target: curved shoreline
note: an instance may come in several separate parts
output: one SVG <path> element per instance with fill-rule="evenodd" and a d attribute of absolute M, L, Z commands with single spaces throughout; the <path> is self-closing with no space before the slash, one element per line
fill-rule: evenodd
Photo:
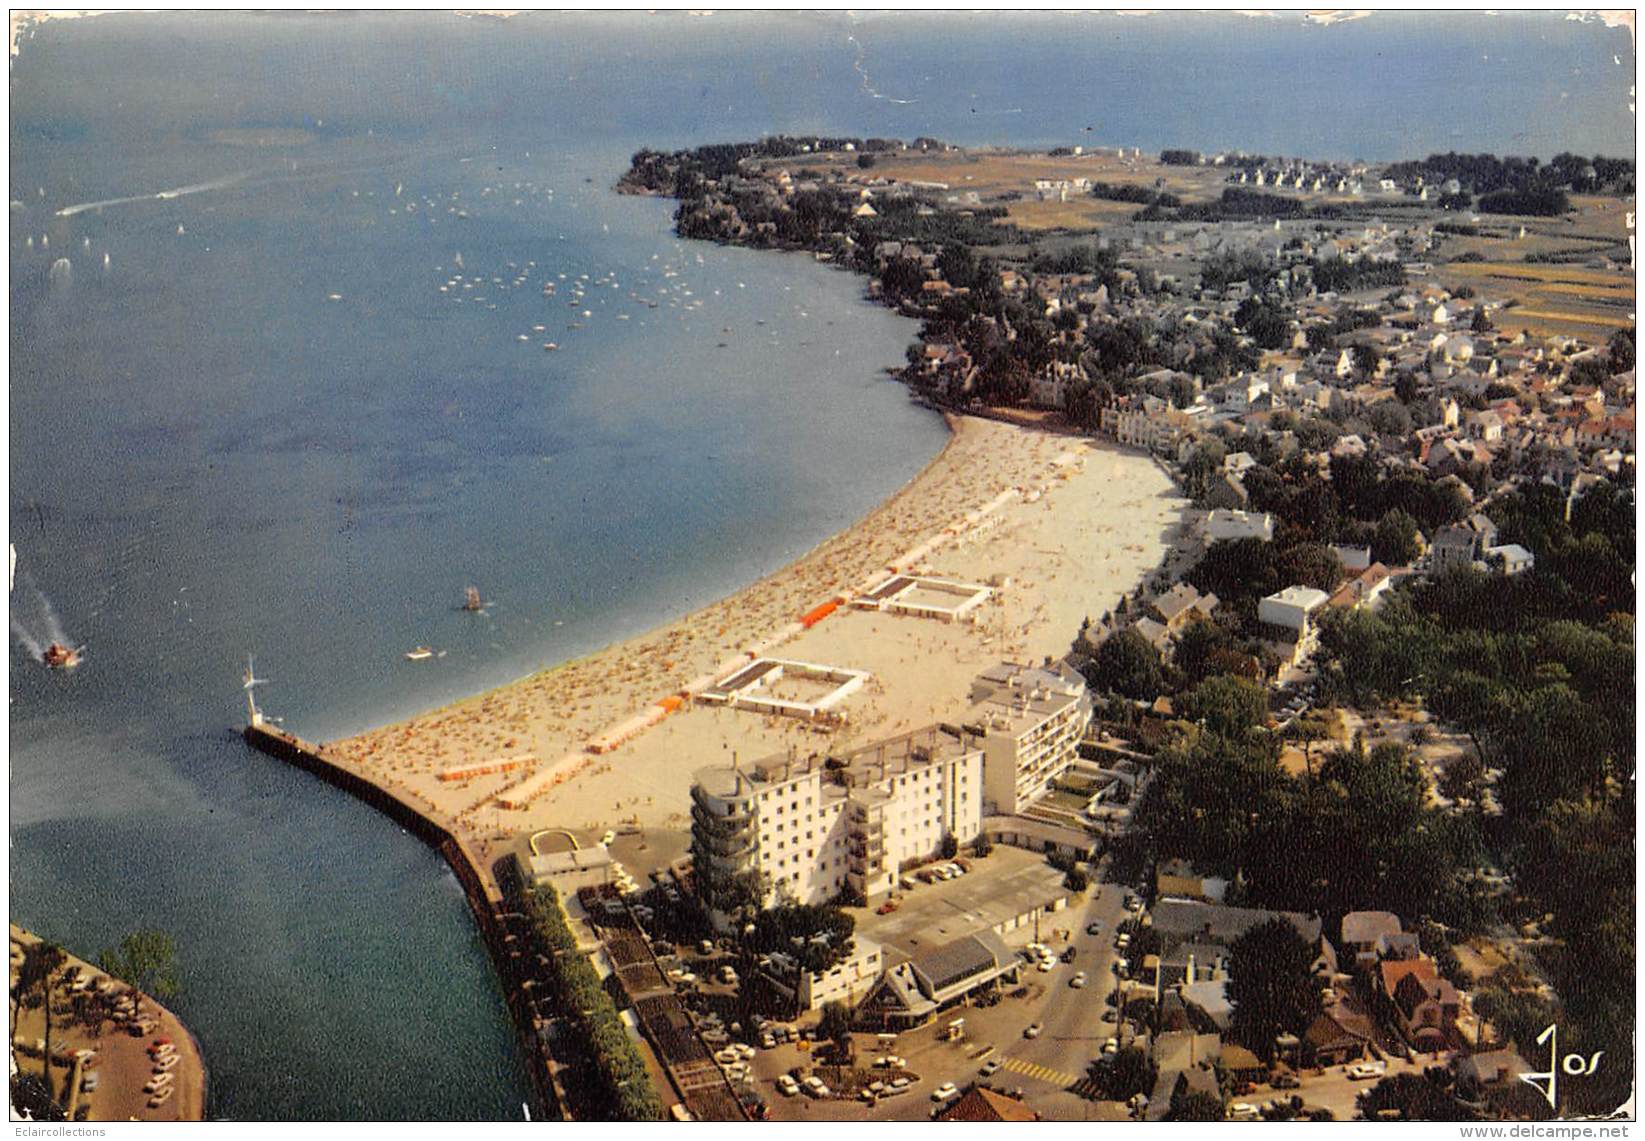
<path fill-rule="evenodd" d="M 575 759 L 590 764 L 602 750 L 588 747 L 602 733 L 644 711 L 795 627 L 800 617 L 820 603 L 852 589 L 910 549 L 948 532 L 1009 488 L 1024 487 L 1042 474 L 1049 451 L 1064 448 L 1069 441 L 984 419 L 945 415 L 951 437 L 924 468 L 871 512 L 777 570 L 679 618 L 595 652 L 420 714 L 326 744 L 326 753 L 439 818 L 459 824 L 525 775 L 475 777 L 452 788 L 434 779 L 438 772 L 464 763 L 527 755 L 536 770 Z M 466 789 L 470 793 L 457 805 L 447 793 Z"/>
<path fill-rule="evenodd" d="M 1129 589 L 1157 563 L 1159 537 L 1128 529 L 1170 516 L 1176 505 L 1150 462 L 1115 449 L 1037 427 L 941 411 L 949 437 L 919 471 L 866 514 L 772 572 L 652 629 L 481 692 L 326 744 L 314 745 L 264 723 L 247 727 L 247 742 L 363 799 L 440 853 L 465 892 L 510 1010 L 539 1107 L 553 1111 L 564 1104 L 540 1032 L 542 1014 L 516 976 L 501 893 L 492 869 L 521 833 L 543 826 L 616 827 L 624 794 L 653 790 L 655 796 L 629 798 L 630 823 L 674 828 L 680 780 L 725 749 L 772 748 L 745 724 L 729 725 L 708 708 L 687 711 L 693 694 L 737 665 L 788 640 L 805 644 L 795 654 L 818 661 L 854 661 L 850 639 L 867 616 L 841 607 L 819 636 L 810 627 L 890 570 L 927 565 L 939 550 L 952 571 L 997 577 L 1018 587 L 987 629 L 959 622 L 919 644 L 925 672 L 881 661 L 860 724 L 854 711 L 851 732 L 884 733 L 892 717 L 920 719 L 937 689 L 962 696 L 977 655 L 1033 658 L 1067 646 L 1080 620 L 1069 602 L 1099 606 L 1102 593 Z M 926 673 L 923 689 L 897 681 L 898 672 Z M 912 643 L 863 653 L 914 653 Z M 616 793 L 619 803 L 591 808 L 593 800 Z M 814 731 L 791 721 L 778 732 Z M 1084 490 L 1061 492 L 1071 480 Z"/>
<path fill-rule="evenodd" d="M 706 604 L 663 621 L 649 629 L 472 694 L 464 695 L 410 716 L 371 726 L 325 744 L 328 749 L 372 736 L 421 719 L 441 714 L 539 679 L 547 679 L 573 669 L 590 667 L 604 658 L 644 645 L 675 628 L 682 628 L 800 569 L 832 544 L 839 543 L 914 492 L 923 479 L 946 457 L 960 439 L 964 418 L 946 410 L 938 410 L 949 433 L 943 445 L 922 468 L 861 517 L 840 530 L 829 534 L 784 564 Z"/>
<path fill-rule="evenodd" d="M 946 415 L 951 436 L 920 472 L 867 515 L 786 565 L 717 601 L 636 637 L 403 721 L 326 745 L 313 744 L 265 723 L 248 727 L 244 737 L 251 746 L 304 769 L 379 810 L 441 855 L 464 891 L 513 1020 L 539 1114 L 565 1104 L 539 1032 L 541 1012 L 516 977 L 502 895 L 492 869 L 519 833 L 553 819 L 573 827 L 564 798 L 582 802 L 611 781 L 640 788 L 659 748 L 667 753 L 673 777 L 688 776 L 701 757 L 702 737 L 726 726 L 706 707 L 671 718 L 662 733 L 625 747 L 616 759 L 584 747 L 594 731 L 710 669 L 716 661 L 798 628 L 801 613 L 893 562 L 949 543 L 943 559 L 962 562 L 995 547 L 1028 544 L 1019 554 L 1035 566 L 1022 578 L 1069 569 L 1065 559 L 1040 549 L 1045 529 L 1078 533 L 1071 546 L 1107 545 L 1090 526 L 1093 500 L 1099 512 L 1162 496 L 1168 482 L 1148 458 L 1110 447 L 1091 449 L 1066 437 L 990 420 Z M 479 811 L 521 774 L 499 774 L 441 787 L 430 774 L 443 763 L 437 747 L 455 742 L 454 725 L 477 733 L 455 747 L 465 757 L 485 757 L 506 746 L 517 748 L 515 720 L 536 715 L 539 732 L 557 704 L 570 702 L 581 684 L 600 690 L 560 732 L 559 742 L 581 767 L 601 765 L 584 784 L 560 789 L 505 822 Z M 1023 581 L 1017 593 L 1023 605 L 1042 604 L 1028 621 L 1066 646 L 1079 618 L 1042 612 L 1069 593 Z M 1127 591 L 1135 585 L 1137 568 L 1156 564 L 1146 542 L 1103 554 L 1123 564 L 1111 569 Z M 854 610 L 804 635 L 837 638 L 867 616 Z M 1096 561 L 1081 570 L 1081 599 L 1105 589 Z M 945 635 L 976 640 L 982 631 L 954 623 Z M 1175 500 L 1155 503 L 1156 516 L 1170 516 Z M 675 752 L 675 733 L 699 734 Z"/>

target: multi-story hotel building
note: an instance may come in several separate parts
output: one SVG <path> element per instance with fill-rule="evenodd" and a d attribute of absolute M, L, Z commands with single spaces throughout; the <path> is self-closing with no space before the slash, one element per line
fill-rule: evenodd
<path fill-rule="evenodd" d="M 1015 814 L 1045 794 L 1050 784 L 1074 762 L 1079 741 L 1090 723 L 1093 708 L 1083 679 L 1067 667 L 1039 668 L 1003 663 L 976 677 L 970 695 L 973 704 L 964 731 L 979 738 L 984 755 L 983 797 L 986 813 Z"/>
<path fill-rule="evenodd" d="M 758 873 L 766 903 L 780 900 L 808 904 L 825 902 L 849 891 L 869 900 L 889 894 L 902 867 L 938 856 L 945 836 L 966 844 L 980 835 L 984 786 L 983 743 L 962 731 L 932 727 L 835 757 L 782 755 L 742 767 L 719 765 L 697 771 L 692 790 L 693 847 L 699 877 L 721 882 Z"/>

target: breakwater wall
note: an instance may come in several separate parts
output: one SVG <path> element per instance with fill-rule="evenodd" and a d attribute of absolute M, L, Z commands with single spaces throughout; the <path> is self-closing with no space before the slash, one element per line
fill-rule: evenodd
<path fill-rule="evenodd" d="M 534 1119 L 569 1120 L 566 1102 L 547 1043 L 547 1024 L 529 988 L 523 986 L 523 941 L 509 928 L 508 908 L 499 891 L 487 881 L 473 852 L 442 824 L 403 799 L 326 756 L 322 747 L 260 721 L 246 726 L 242 735 L 250 747 L 311 773 L 377 809 L 437 852 L 447 863 L 462 887 L 505 994 L 535 1095 Z"/>

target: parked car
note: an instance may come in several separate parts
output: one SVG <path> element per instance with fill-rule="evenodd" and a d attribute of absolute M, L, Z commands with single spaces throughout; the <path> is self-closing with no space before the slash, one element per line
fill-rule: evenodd
<path fill-rule="evenodd" d="M 1383 1077 L 1386 1068 L 1384 1064 L 1377 1063 L 1360 1063 L 1350 1067 L 1348 1071 L 1349 1077 L 1354 1080 L 1366 1080 Z"/>
<path fill-rule="evenodd" d="M 944 1101 L 955 1096 L 958 1092 L 957 1087 L 951 1082 L 946 1082 L 934 1089 L 931 1095 L 931 1100 L 935 1102 Z"/>
<path fill-rule="evenodd" d="M 1078 972 L 1070 979 L 1069 984 L 1071 988 L 1078 989 L 1084 988 L 1087 984 L 1088 980 L 1086 972 L 1082 970 Z"/>
<path fill-rule="evenodd" d="M 1274 1076 L 1270 1084 L 1275 1089 L 1295 1089 L 1300 1087 L 1300 1081 L 1294 1074 L 1282 1073 Z"/>
<path fill-rule="evenodd" d="M 900 906 L 900 901 L 893 899 L 888 899 L 876 908 L 876 913 L 880 915 L 886 915 L 895 912 Z"/>
<path fill-rule="evenodd" d="M 1242 1102 L 1236 1102 L 1228 1107 L 1227 1115 L 1229 1120 L 1249 1121 L 1258 1119 L 1259 1111 L 1257 1107 L 1251 1104 Z"/>
<path fill-rule="evenodd" d="M 1101 921 L 1094 921 L 1087 925 L 1086 932 L 1089 935 L 1099 935 L 1103 932 L 1104 927 Z"/>
<path fill-rule="evenodd" d="M 813 1075 L 807 1077 L 801 1084 L 808 1095 L 818 1099 L 829 1096 L 830 1090 L 819 1077 Z"/>
<path fill-rule="evenodd" d="M 1043 1029 L 1041 1023 L 1035 1022 L 1026 1027 L 1023 1033 L 1025 1038 L 1032 1039 L 1037 1038 L 1041 1033 Z"/>
<path fill-rule="evenodd" d="M 979 1071 L 979 1075 L 985 1078 L 991 1076 L 1001 1068 L 1001 1063 L 996 1059 L 992 1059 L 985 1063 Z"/>
<path fill-rule="evenodd" d="M 1077 947 L 1070 945 L 1064 952 L 1060 959 L 1065 963 L 1070 963 L 1075 960 L 1077 953 Z"/>

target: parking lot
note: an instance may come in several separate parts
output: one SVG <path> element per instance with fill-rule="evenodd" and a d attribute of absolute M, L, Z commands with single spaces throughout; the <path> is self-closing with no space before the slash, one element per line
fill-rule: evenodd
<path fill-rule="evenodd" d="M 1064 874 L 1049 866 L 1043 856 L 998 844 L 987 858 L 966 861 L 975 869 L 971 873 L 946 882 L 927 884 L 919 881 L 911 891 L 899 888 L 894 897 L 900 902 L 897 910 L 883 915 L 872 909 L 851 909 L 860 935 L 886 945 L 889 959 L 910 958 L 945 943 L 1016 921 L 1018 917 L 1068 894 L 1063 886 Z"/>
<path fill-rule="evenodd" d="M 1108 1037 L 1130 1032 L 1102 1019 L 1108 995 L 1115 989 L 1113 935 L 1125 914 L 1123 888 L 1100 884 L 1087 899 L 1040 922 L 1039 937 L 1058 956 L 1055 965 L 1043 972 L 1025 961 L 1017 983 L 1005 984 L 1001 998 L 991 1006 L 967 1005 L 941 1013 L 930 1024 L 898 1034 L 890 1045 L 881 1047 L 873 1033 L 854 1035 L 858 1066 L 868 1070 L 877 1054 L 900 1055 L 906 1066 L 890 1072 L 909 1074 L 916 1079 L 906 1092 L 867 1104 L 855 1100 L 780 1094 L 774 1085 L 777 1076 L 800 1066 L 802 1074 L 811 1073 L 812 1054 L 790 1045 L 757 1052 L 750 1074 L 776 1120 L 923 1120 L 949 1101 L 933 1102 L 931 1094 L 946 1082 L 960 1089 L 979 1080 L 1020 1096 L 1049 1120 L 1124 1120 L 1129 1116 L 1124 1105 L 1084 1098 L 1089 1063 L 1099 1057 Z M 913 890 L 909 904 L 889 918 L 902 918 L 923 893 L 928 916 L 978 914 L 955 897 L 971 885 L 974 875 Z M 1035 939 L 1032 921 L 1006 938 L 1015 949 Z M 940 935 L 924 935 L 923 945 L 934 945 L 976 929 L 951 927 Z M 956 1017 L 964 1020 L 960 1039 L 947 1040 L 947 1026 Z M 1081 988 L 1070 984 L 1081 971 L 1088 982 Z M 912 944 L 918 927 L 900 937 Z M 1061 961 L 1071 946 L 1074 961 Z M 1032 1038 L 1025 1033 L 1031 1025 L 1039 1027 Z"/>

